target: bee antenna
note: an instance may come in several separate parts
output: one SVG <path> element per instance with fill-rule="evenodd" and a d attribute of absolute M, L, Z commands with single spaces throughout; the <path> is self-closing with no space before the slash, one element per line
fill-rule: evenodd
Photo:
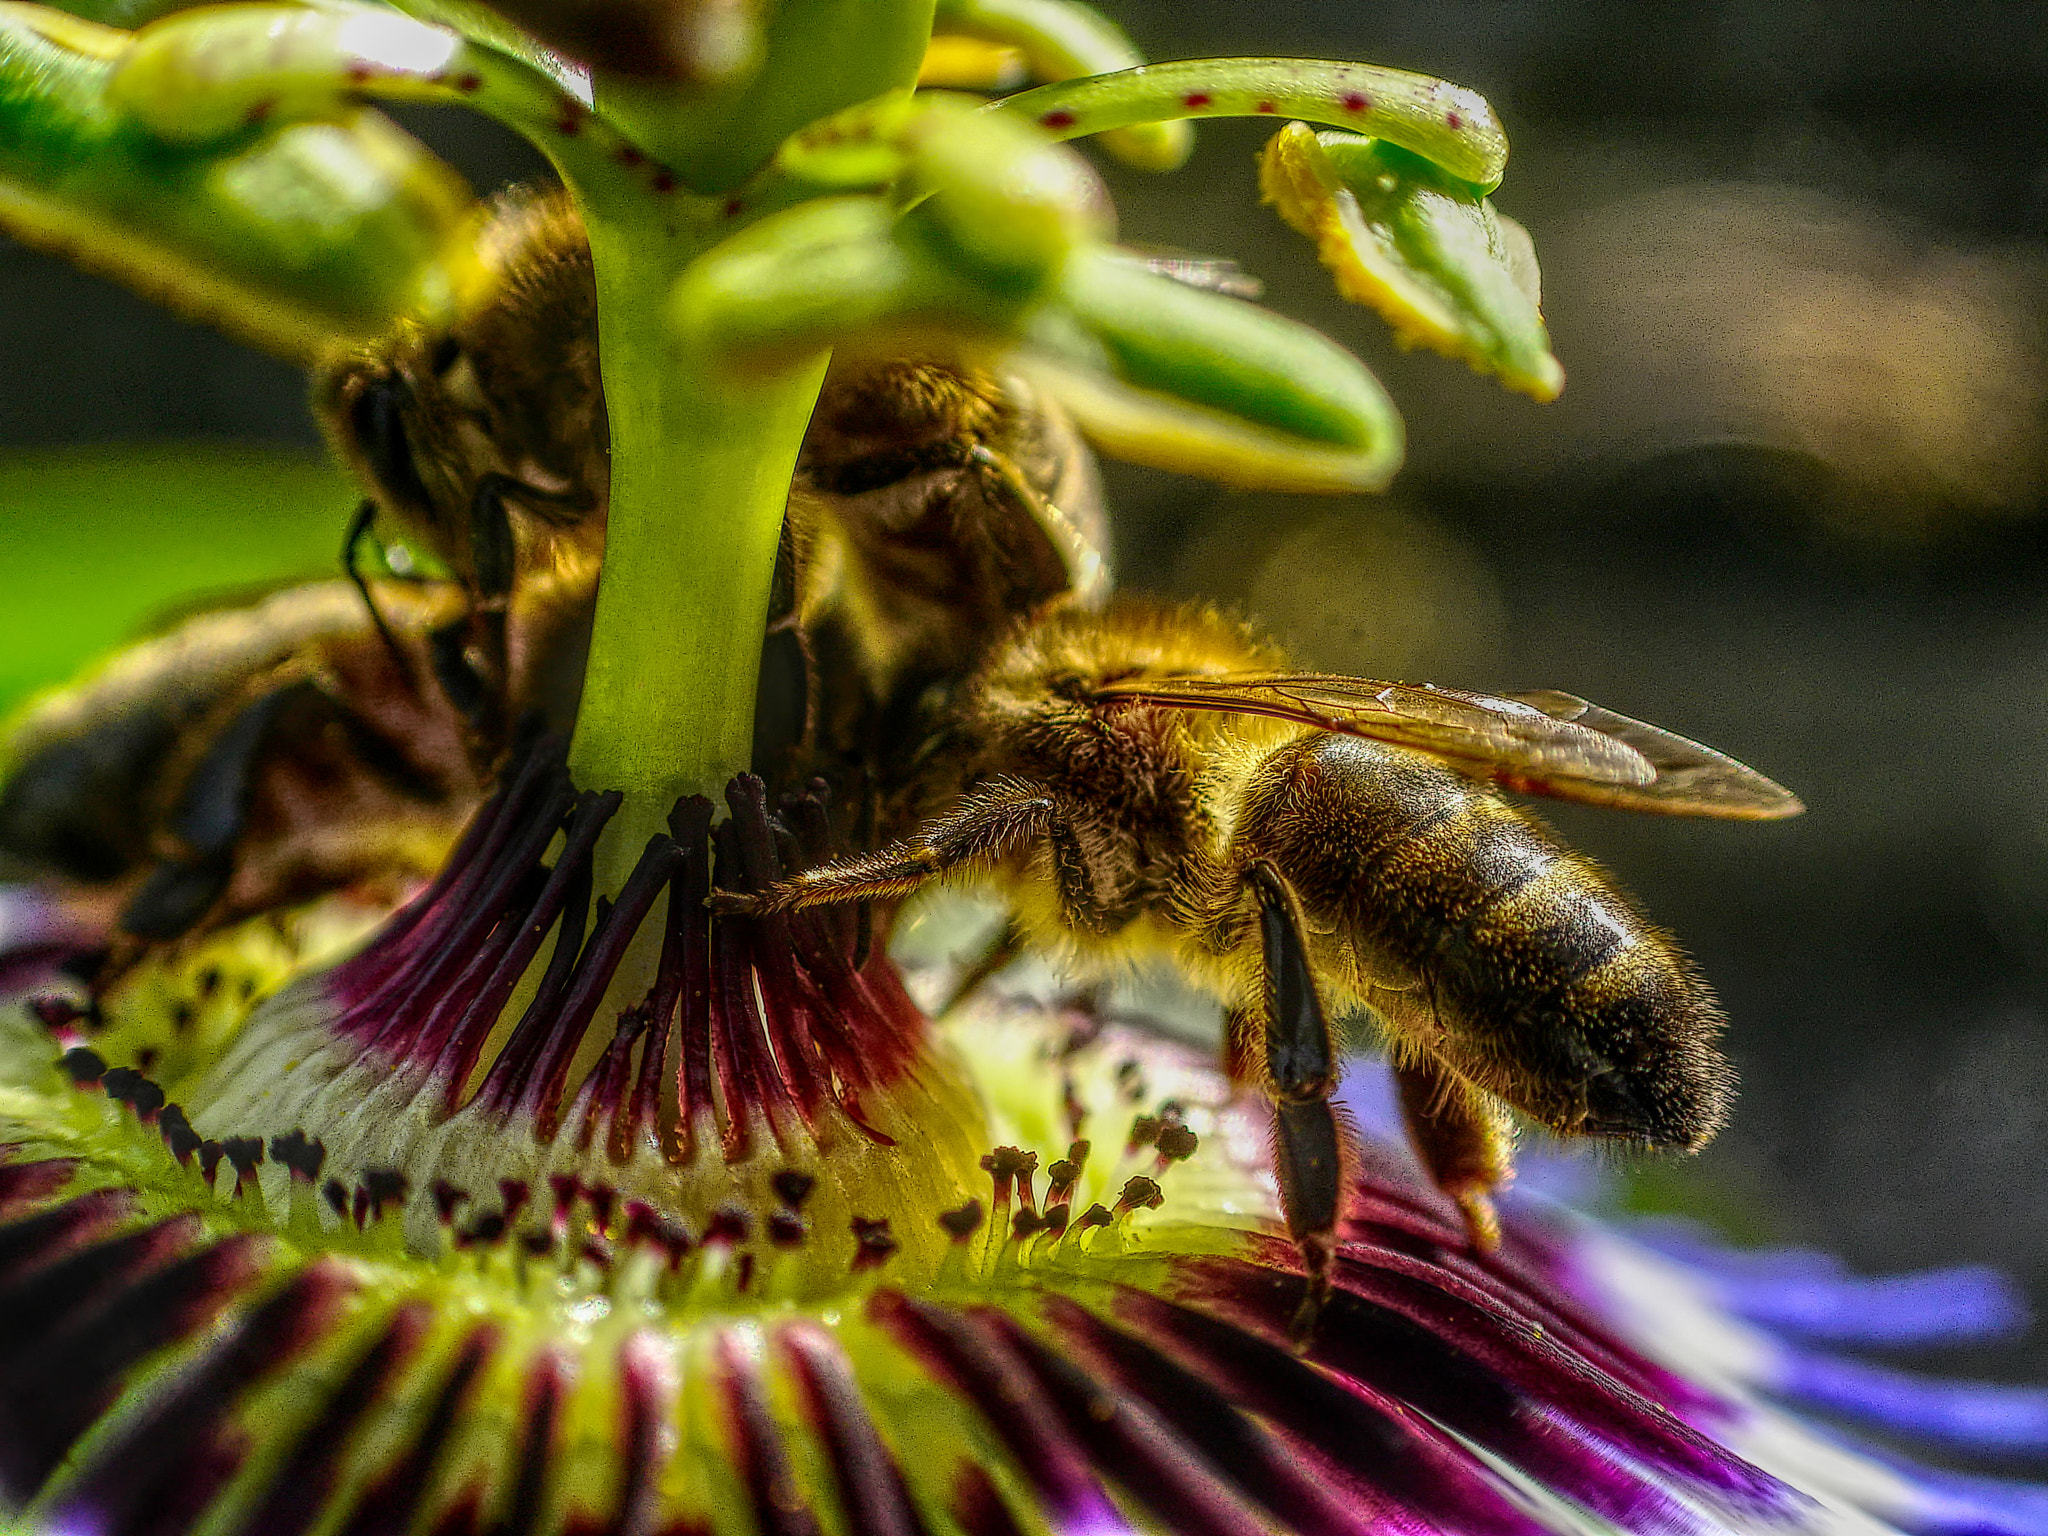
<path fill-rule="evenodd" d="M 387 651 L 402 676 L 410 683 L 413 679 L 411 663 L 377 604 L 362 568 L 361 556 L 362 546 L 370 535 L 378 510 L 376 502 L 367 496 L 358 505 L 347 527 L 342 548 L 342 563 L 345 572 L 360 594 Z"/>

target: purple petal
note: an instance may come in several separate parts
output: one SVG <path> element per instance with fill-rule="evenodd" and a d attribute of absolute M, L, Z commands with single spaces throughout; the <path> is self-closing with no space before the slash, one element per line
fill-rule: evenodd
<path fill-rule="evenodd" d="M 325 1334 L 352 1285 L 339 1267 L 317 1264 L 306 1269 L 275 1296 L 234 1323 L 182 1372 L 170 1390 L 152 1396 L 147 1409 L 124 1423 L 112 1438 L 97 1442 L 47 1519 L 51 1530 L 73 1536 L 177 1536 L 202 1518 L 218 1491 L 239 1466 L 246 1446 L 231 1414 L 238 1398 L 250 1385 L 298 1357 Z"/>
<path fill-rule="evenodd" d="M 350 1432 L 365 1412 L 378 1402 L 398 1370 L 413 1356 L 432 1316 L 426 1303 L 414 1303 L 398 1310 L 370 1348 L 361 1356 L 329 1398 L 318 1417 L 303 1432 L 271 1480 L 267 1491 L 240 1528 L 242 1536 L 295 1536 L 312 1527 L 328 1507 Z"/>
<path fill-rule="evenodd" d="M 717 1354 L 738 1472 L 752 1502 L 756 1522 L 763 1536 L 819 1536 L 821 1529 L 816 1514 L 804 1498 L 783 1444 L 783 1433 L 770 1411 L 758 1363 L 749 1347 L 728 1331 L 719 1340 Z"/>
<path fill-rule="evenodd" d="M 831 1334 L 816 1325 L 798 1324 L 784 1329 L 778 1336 L 803 1390 L 806 1416 L 824 1442 L 832 1460 L 841 1505 L 856 1536 L 923 1536 L 923 1529 L 897 1463 L 877 1432 L 849 1362 Z"/>
<path fill-rule="evenodd" d="M 35 1271 L 0 1294 L 0 1313 L 14 1324 L 0 1340 L 0 1489 L 22 1499 L 42 1484 L 80 1436 L 112 1405 L 129 1371 L 151 1353 L 202 1328 L 255 1277 L 263 1244 L 253 1237 L 235 1237 L 186 1254 L 198 1224 L 190 1219 L 166 1222 Z M 76 1278 L 80 1292 L 67 1292 L 65 1276 Z"/>
<path fill-rule="evenodd" d="M 1961 1475 L 1891 1460 L 1891 1465 L 1916 1485 L 1916 1506 L 1908 1510 L 1886 1512 L 1893 1521 L 1916 1536 L 2048 1536 L 2048 1486 Z"/>
<path fill-rule="evenodd" d="M 132 1191 L 110 1188 L 92 1192 L 38 1214 L 0 1226 L 0 1295 L 22 1274 L 68 1256 L 80 1246 L 101 1236 L 117 1223 L 134 1214 L 135 1199 Z"/>
<path fill-rule="evenodd" d="M 1772 1373 L 1758 1385 L 1786 1399 L 1937 1443 L 1975 1451 L 2005 1454 L 2037 1454 L 2048 1450 L 2048 1391 L 2034 1388 L 1942 1380 L 1787 1347 L 1780 1350 Z"/>
<path fill-rule="evenodd" d="M 955 1474 L 951 1512 L 966 1536 L 1025 1536 L 1023 1531 L 988 1472 L 977 1463 L 961 1463 Z"/>
<path fill-rule="evenodd" d="M 1013 1349 L 987 1325 L 953 1309 L 913 1300 L 897 1292 L 881 1291 L 870 1301 L 871 1316 L 979 1409 L 1039 1495 L 1048 1525 L 1064 1536 L 1106 1536 L 1131 1530 L 1092 1474 L 1088 1452 L 1071 1437 Z"/>
<path fill-rule="evenodd" d="M 498 1343 L 496 1329 L 486 1326 L 473 1329 L 465 1338 L 450 1369 L 410 1445 L 398 1457 L 396 1465 L 368 1489 L 342 1528 L 346 1536 L 397 1536 L 415 1525 L 423 1499 L 431 1487 L 434 1467 Z"/>
<path fill-rule="evenodd" d="M 1711 1296 L 1728 1311 L 1760 1326 L 1818 1342 L 1857 1346 L 1908 1347 L 2016 1337 L 2029 1323 L 2029 1309 L 2018 1287 L 1986 1266 L 1959 1266 L 1884 1277 L 1855 1277 L 1834 1257 L 1805 1250 L 1739 1250 L 1720 1244 L 1691 1223 L 1657 1222 L 1631 1232 L 1638 1240 L 1694 1269 Z"/>
<path fill-rule="evenodd" d="M 1674 1483 L 1747 1515 L 1785 1516 L 1802 1507 L 1802 1497 L 1606 1376 L 1506 1309 L 1492 1307 L 1340 1257 L 1334 1268 L 1335 1292 L 1323 1309 L 1307 1358 L 1348 1378 L 1356 1390 L 1395 1410 L 1416 1409 L 1521 1468 L 1559 1493 L 1628 1528 L 1702 1529 L 1709 1522 L 1679 1496 Z M 1201 1260 L 1187 1267 L 1200 1276 L 1188 1297 L 1276 1340 L 1282 1339 L 1301 1290 L 1300 1278 L 1232 1260 Z"/>
<path fill-rule="evenodd" d="M 1079 1354 L 1140 1399 L 1215 1467 L 1227 1469 L 1240 1487 L 1287 1528 L 1311 1536 L 1364 1536 L 1389 1527 L 1359 1501 L 1341 1500 L 1307 1470 L 1299 1453 L 1285 1446 L 1225 1396 L 1219 1384 L 1179 1364 L 1144 1339 L 1111 1327 L 1066 1298 L 1048 1297 L 1044 1311 L 1062 1346 Z M 1301 1403 L 1302 1409 L 1333 1429 L 1337 1421 Z M 1304 1367 L 1300 1371 L 1321 1386 L 1328 1385 Z"/>
<path fill-rule="evenodd" d="M 1321 1482 L 1370 1529 L 1425 1532 L 1446 1531 L 1521 1536 L 1543 1528 L 1508 1500 L 1469 1450 L 1420 1416 L 1310 1366 L 1277 1339 L 1259 1337 L 1238 1325 L 1136 1290 L 1124 1290 L 1117 1301 L 1118 1315 L 1133 1335 L 1170 1351 L 1194 1378 L 1208 1381 L 1240 1410 L 1260 1416 L 1288 1458 L 1299 1458 L 1299 1474 Z M 1281 1496 L 1294 1505 L 1307 1502 L 1289 1490 Z"/>
<path fill-rule="evenodd" d="M 1266 1536 L 1266 1528 L 1255 1509 L 1191 1443 L 1135 1399 L 1117 1391 L 1046 1349 L 1006 1314 L 983 1309 L 979 1318 L 1017 1354 L 1064 1419 L 1067 1429 L 1117 1482 L 1165 1523 L 1188 1536 Z"/>

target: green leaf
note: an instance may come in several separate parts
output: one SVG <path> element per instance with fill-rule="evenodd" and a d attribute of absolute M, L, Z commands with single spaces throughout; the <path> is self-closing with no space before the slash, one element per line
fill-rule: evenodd
<path fill-rule="evenodd" d="M 1490 105 L 1477 93 L 1433 77 L 1372 65 L 1308 59 L 1219 58 L 1176 61 L 1061 82 L 1002 99 L 988 109 L 1032 123 L 1061 139 L 1102 133 L 1136 124 L 1198 118 L 1259 116 L 1302 120 L 1364 131 L 1428 157 L 1454 176 L 1489 191 L 1500 183 L 1508 153 L 1507 138 Z"/>
<path fill-rule="evenodd" d="M 1520 226 L 1502 222 L 1482 195 L 1421 156 L 1383 141 L 1337 132 L 1317 133 L 1296 122 L 1270 141 L 1261 160 L 1261 188 L 1289 224 L 1313 240 L 1344 297 L 1378 310 L 1404 346 L 1425 346 L 1491 374 L 1541 402 L 1556 398 L 1565 380 L 1539 313 L 1533 246 Z"/>
<path fill-rule="evenodd" d="M 894 166 L 901 182 L 895 193 L 815 198 L 762 218 L 692 262 L 679 281 L 669 308 L 670 322 L 685 350 L 745 366 L 777 362 L 827 347 L 874 345 L 900 349 L 908 338 L 978 342 L 1020 334 L 1022 318 L 1079 250 L 1098 244 L 1106 233 L 1099 185 L 1080 157 L 1021 125 L 989 117 L 946 97 L 921 97 L 913 101 L 885 101 L 833 119 L 820 132 L 799 136 L 777 159 L 778 172 L 816 181 Z"/>
<path fill-rule="evenodd" d="M 381 332 L 400 314 L 432 321 L 451 314 L 473 259 L 467 246 L 473 202 L 459 178 L 387 119 L 351 104 L 333 122 L 240 126 L 202 146 L 170 144 L 109 98 L 109 86 L 130 46 L 130 35 L 36 6 L 0 3 L 0 228 L 281 355 L 307 361 L 336 339 L 363 339 Z"/>
<path fill-rule="evenodd" d="M 1398 413 L 1380 384 L 1358 359 L 1315 330 L 1243 301 L 1174 282 L 1111 250 L 1084 252 L 1069 263 L 1053 296 L 1035 316 L 1026 357 L 1047 371 L 1043 382 L 1073 410 L 1089 434 L 1117 455 L 1245 486 L 1316 491 L 1379 489 L 1390 480 L 1404 456 L 1404 433 Z"/>

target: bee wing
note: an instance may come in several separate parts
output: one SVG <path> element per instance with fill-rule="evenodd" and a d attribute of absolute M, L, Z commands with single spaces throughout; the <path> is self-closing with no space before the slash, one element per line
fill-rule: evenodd
<path fill-rule="evenodd" d="M 1263 281 L 1228 258 L 1208 256 L 1161 246 L 1136 245 L 1123 248 L 1126 255 L 1151 272 L 1182 284 L 1252 301 L 1263 298 L 1265 287 Z"/>
<path fill-rule="evenodd" d="M 1656 776 L 1648 785 L 1603 792 L 1598 785 L 1569 793 L 1537 787 L 1536 792 L 1646 812 L 1744 820 L 1780 819 L 1800 814 L 1805 806 L 1791 791 L 1734 759 L 1694 741 L 1555 690 L 1529 690 L 1505 696 L 1538 709 L 1553 719 L 1598 732 L 1637 751 L 1651 766 Z"/>
<path fill-rule="evenodd" d="M 1708 748 L 1562 693 L 1547 690 L 1500 696 L 1439 687 L 1323 674 L 1269 673 L 1198 677 L 1141 678 L 1107 684 L 1095 691 L 1095 698 L 1136 700 L 1160 707 L 1217 710 L 1264 715 L 1402 746 L 1443 758 L 1461 771 L 1516 791 L 1657 813 L 1762 820 L 1798 813 L 1802 805 L 1779 785 Z"/>

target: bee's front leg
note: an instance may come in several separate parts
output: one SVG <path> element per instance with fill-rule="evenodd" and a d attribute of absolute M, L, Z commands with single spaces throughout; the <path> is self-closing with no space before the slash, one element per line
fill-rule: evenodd
<path fill-rule="evenodd" d="M 1275 1105 L 1276 1169 L 1288 1231 L 1302 1255 L 1308 1285 L 1292 1326 L 1298 1342 L 1307 1342 L 1330 1288 L 1330 1270 L 1343 1184 L 1341 1139 L 1329 1100 L 1336 1081 L 1335 1047 L 1308 956 L 1298 898 L 1274 865 L 1255 859 L 1244 872 L 1258 904 L 1264 969 L 1264 1066 Z"/>
<path fill-rule="evenodd" d="M 1017 585 L 1016 601 L 1021 605 L 1041 603 L 1071 594 L 1091 596 L 1102 582 L 1102 558 L 1064 513 L 1039 491 L 1014 460 L 978 443 L 969 450 L 968 457 L 989 506 L 1007 511 L 1010 516 L 998 525 L 1014 537 L 1027 528 L 1037 535 L 1028 545 L 1007 550 L 1008 575 Z M 1034 575 L 1027 586 L 1023 573 L 1028 567 Z"/>
<path fill-rule="evenodd" d="M 791 911 L 822 904 L 907 896 L 934 879 L 956 870 L 992 864 L 1033 841 L 1050 839 L 1063 877 L 1079 855 L 1070 823 L 1054 796 L 1041 786 L 1020 780 L 999 780 L 968 796 L 955 810 L 926 824 L 918 833 L 870 853 L 846 858 L 805 870 L 760 892 L 715 892 L 711 903 L 719 910 L 756 914 Z"/>
<path fill-rule="evenodd" d="M 1394 1074 L 1411 1143 L 1430 1178 L 1458 1205 L 1474 1248 L 1489 1252 L 1498 1247 L 1502 1231 L 1491 1196 L 1513 1178 L 1513 1133 L 1499 1105 L 1490 1097 L 1426 1057 L 1395 1068 Z"/>
<path fill-rule="evenodd" d="M 374 499 L 365 498 L 356 509 L 346 530 L 342 550 L 342 563 L 345 574 L 357 589 L 390 657 L 404 679 L 410 680 L 413 676 L 410 658 L 400 645 L 378 605 L 362 567 L 362 547 L 369 537 L 379 509 Z"/>

